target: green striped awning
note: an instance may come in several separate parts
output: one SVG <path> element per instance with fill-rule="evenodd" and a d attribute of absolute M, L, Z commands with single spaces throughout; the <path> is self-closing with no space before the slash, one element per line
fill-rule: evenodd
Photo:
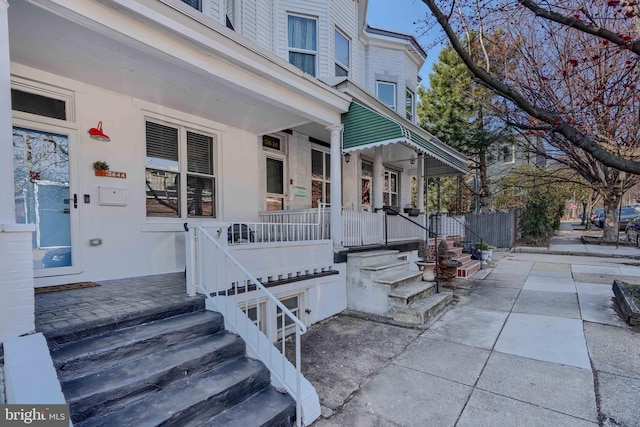
<path fill-rule="evenodd" d="M 352 102 L 348 112 L 342 115 L 343 133 L 343 152 L 349 152 L 377 146 L 400 143 L 410 146 L 423 153 L 445 166 L 449 173 L 467 173 L 467 157 L 451 148 L 426 131 L 410 123 L 391 118 L 364 106 L 356 102 Z"/>

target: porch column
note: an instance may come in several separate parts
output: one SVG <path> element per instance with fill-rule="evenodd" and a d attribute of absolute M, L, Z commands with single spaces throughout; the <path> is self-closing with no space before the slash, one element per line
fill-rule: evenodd
<path fill-rule="evenodd" d="M 15 223 L 15 209 L 13 163 L 12 124 L 10 86 L 10 69 L 8 23 L 8 4 L 7 0 L 0 0 L 0 201 L 0 224 L 8 224 Z"/>
<path fill-rule="evenodd" d="M 10 82 L 10 68 L 8 22 L 8 0 L 0 0 L 0 255 L 4 261 L 0 263 L 0 300 L 0 342 L 32 332 L 35 328 L 35 311 L 33 269 L 31 238 L 34 226 L 27 224 L 16 224 L 15 215 L 14 179 Z"/>
<path fill-rule="evenodd" d="M 421 212 L 425 212 L 424 205 L 424 153 L 418 153 L 417 164 L 417 171 L 416 175 L 417 185 L 417 197 L 416 208 L 420 210 Z M 425 225 L 424 221 L 422 225 Z"/>
<path fill-rule="evenodd" d="M 375 154 L 373 168 L 372 199 L 374 211 L 383 207 L 383 194 L 384 172 L 384 168 L 382 160 L 382 152 L 383 148 L 379 146 L 375 148 Z"/>
<path fill-rule="evenodd" d="M 330 219 L 330 233 L 334 248 L 342 247 L 342 184 L 342 160 L 341 139 L 343 127 L 342 124 L 327 127 L 330 131 L 331 160 L 330 171 L 331 176 L 330 183 L 331 187 L 330 196 Z"/>

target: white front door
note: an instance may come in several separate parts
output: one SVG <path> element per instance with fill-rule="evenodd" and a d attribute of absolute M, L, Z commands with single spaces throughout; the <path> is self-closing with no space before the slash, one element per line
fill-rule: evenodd
<path fill-rule="evenodd" d="M 79 272 L 79 263 L 77 247 L 73 242 L 77 235 L 77 214 L 79 202 L 70 174 L 70 147 L 72 138 L 68 131 L 46 126 L 31 127 L 13 126 L 15 200 L 16 208 L 16 222 L 23 224 L 35 224 L 32 240 L 34 276 L 39 277 L 68 274 Z"/>

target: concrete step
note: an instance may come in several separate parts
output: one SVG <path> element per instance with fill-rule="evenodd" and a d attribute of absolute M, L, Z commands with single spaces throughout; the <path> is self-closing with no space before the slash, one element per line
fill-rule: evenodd
<path fill-rule="evenodd" d="M 203 421 L 207 420 L 221 413 L 236 404 L 240 403 L 250 396 L 260 391 L 269 385 L 269 372 L 263 364 L 253 359 L 242 357 L 232 360 L 187 380 L 172 385 L 133 403 L 119 408 L 103 416 L 94 417 L 79 423 L 73 423 L 76 427 L 166 425 L 186 425 L 190 423 L 205 425 Z M 285 394 L 285 399 L 293 400 Z"/>
<path fill-rule="evenodd" d="M 409 305 L 434 293 L 436 285 L 434 282 L 427 282 L 422 281 L 403 285 L 390 290 L 389 297 L 394 305 L 401 307 Z"/>
<path fill-rule="evenodd" d="M 395 259 L 394 261 L 377 264 L 374 264 L 360 267 L 360 276 L 364 279 L 375 279 L 387 274 L 391 272 L 400 271 L 407 271 L 409 267 L 410 263 L 408 261 L 400 260 Z"/>
<path fill-rule="evenodd" d="M 222 314 L 210 311 L 180 315 L 113 331 L 57 346 L 50 349 L 53 361 L 61 381 L 68 381 L 108 367 L 160 351 L 166 348 L 181 344 L 198 337 L 217 333 L 225 329 Z"/>
<path fill-rule="evenodd" d="M 245 343 L 236 335 L 224 332 L 218 334 L 197 338 L 185 344 L 173 347 L 81 377 L 66 381 L 61 384 L 64 395 L 71 408 L 71 418 L 74 423 L 107 411 L 114 404 L 128 404 L 180 380 L 184 380 L 227 360 L 244 355 Z"/>
<path fill-rule="evenodd" d="M 453 300 L 453 294 L 448 292 L 442 292 L 433 294 L 406 307 L 395 307 L 393 311 L 393 319 L 396 321 L 411 324 L 416 324 L 420 325 L 425 323 L 430 317 L 432 317 L 440 311 Z"/>
<path fill-rule="evenodd" d="M 397 262 L 399 251 L 397 250 L 378 250 L 374 251 L 369 251 L 349 253 L 348 256 L 348 265 L 356 268 L 359 267 L 373 265 L 383 264 Z"/>
<path fill-rule="evenodd" d="M 202 422 L 197 420 L 185 424 L 181 424 L 181 427 L 215 427 L 219 426 L 232 427 L 261 426 L 259 427 L 292 427 L 295 423 L 296 409 L 296 405 L 294 400 L 286 394 L 280 393 L 273 388 L 267 388 L 255 394 L 242 403 L 238 404 L 214 417 Z"/>
<path fill-rule="evenodd" d="M 405 285 L 411 284 L 422 281 L 422 272 L 418 271 L 400 270 L 387 273 L 378 277 L 374 282 L 390 286 L 392 290 L 393 289 Z"/>

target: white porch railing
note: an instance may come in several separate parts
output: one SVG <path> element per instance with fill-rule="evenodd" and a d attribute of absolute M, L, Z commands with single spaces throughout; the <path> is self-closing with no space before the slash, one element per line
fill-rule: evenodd
<path fill-rule="evenodd" d="M 374 213 L 362 212 L 342 211 L 343 229 L 343 245 L 346 247 L 380 244 L 385 244 L 385 214 L 381 211 Z M 404 219 L 399 215 L 387 215 L 387 241 L 391 242 L 414 239 L 425 239 L 425 234 L 424 230 L 412 223 Z M 420 224 L 424 221 L 424 215 L 410 218 Z"/>
<path fill-rule="evenodd" d="M 246 343 L 248 355 L 262 361 L 271 372 L 272 381 L 275 386 L 283 387 L 296 401 L 297 425 L 308 425 L 320 415 L 320 405 L 318 396 L 314 388 L 301 374 L 300 338 L 306 331 L 306 326 L 229 252 L 234 247 L 228 247 L 228 230 L 234 230 L 227 224 L 216 226 L 191 225 L 188 232 L 187 248 L 187 293 L 194 295 L 199 291 L 207 297 L 206 303 L 207 309 L 218 311 L 225 317 L 225 327 L 241 336 Z M 294 329 L 295 351 L 295 366 L 287 358 L 287 334 Z M 275 334 L 271 339 L 265 335 L 263 328 L 270 325 Z"/>
<path fill-rule="evenodd" d="M 324 203 L 320 203 L 318 208 L 300 209 L 276 211 L 268 211 L 260 212 L 259 215 L 262 222 L 273 225 L 288 226 L 284 228 L 292 229 L 296 226 L 307 226 L 309 232 L 313 228 L 312 236 L 316 239 L 330 239 L 330 211 L 327 209 L 329 205 Z M 315 225 L 315 228 L 310 226 Z"/>

